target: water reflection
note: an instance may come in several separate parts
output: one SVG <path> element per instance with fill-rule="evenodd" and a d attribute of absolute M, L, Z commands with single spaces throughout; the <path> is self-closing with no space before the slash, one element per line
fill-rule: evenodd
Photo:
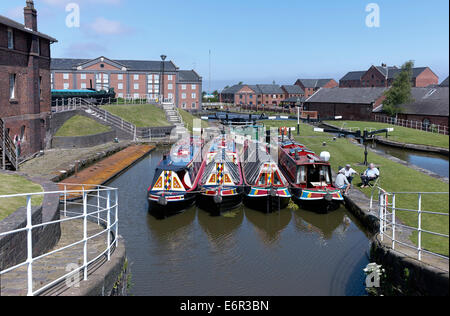
<path fill-rule="evenodd" d="M 264 214 L 259 211 L 249 209 L 245 209 L 245 215 L 247 220 L 252 224 L 254 229 L 264 244 L 269 245 L 273 244 L 279 241 L 281 233 L 284 231 L 291 221 L 292 217 L 292 212 L 288 209 L 282 210 L 278 212 L 269 214 Z"/>
<path fill-rule="evenodd" d="M 341 236 L 344 235 L 347 230 L 350 226 L 352 222 L 350 218 L 346 214 L 346 210 L 342 208 L 332 213 L 322 215 L 307 211 L 303 210 L 299 210 L 294 212 L 295 227 L 301 232 L 314 233 L 326 240 L 330 240 L 333 236 L 334 232 L 335 233 Z"/>

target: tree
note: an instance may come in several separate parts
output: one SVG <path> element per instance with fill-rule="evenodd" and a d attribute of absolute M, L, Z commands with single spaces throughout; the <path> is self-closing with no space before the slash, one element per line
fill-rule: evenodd
<path fill-rule="evenodd" d="M 414 61 L 408 61 L 402 66 L 401 71 L 394 80 L 392 86 L 385 94 L 386 98 L 383 104 L 383 111 L 389 116 L 394 117 L 401 113 L 402 109 L 401 105 L 406 104 L 412 102 L 411 92 L 412 84 L 412 70 L 414 66 Z"/>
<path fill-rule="evenodd" d="M 243 85 L 243 82 L 241 81 L 237 84 L 239 85 Z"/>

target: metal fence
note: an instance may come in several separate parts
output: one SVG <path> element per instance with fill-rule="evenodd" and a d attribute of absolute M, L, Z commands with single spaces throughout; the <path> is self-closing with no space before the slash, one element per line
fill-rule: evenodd
<path fill-rule="evenodd" d="M 91 265 L 101 260 L 110 261 L 111 255 L 118 244 L 118 190 L 111 187 L 86 185 L 66 184 L 64 190 L 49 192 L 17 194 L 13 195 L 0 195 L 0 203 L 10 198 L 26 198 L 26 227 L 6 232 L 0 232 L 0 237 L 8 236 L 26 231 L 27 258 L 26 260 L 10 268 L 0 271 L 0 277 L 25 266 L 27 267 L 27 296 L 33 296 L 38 295 L 54 286 L 66 281 L 72 278 L 76 275 L 82 273 L 83 280 L 88 280 L 88 270 Z M 33 230 L 39 229 L 51 225 L 60 225 L 71 221 L 82 221 L 83 225 L 83 238 L 63 247 L 50 251 L 38 256 L 33 256 Z M 83 264 L 75 269 L 54 280 L 48 280 L 47 283 L 38 288 L 34 288 L 33 280 L 34 264 L 38 261 L 47 257 L 75 247 L 83 244 L 83 255 L 78 260 Z M 59 195 L 60 199 L 60 212 L 63 218 L 58 220 L 37 224 L 32 224 L 32 200 L 40 197 L 44 197 L 50 195 Z M 89 241 L 106 234 L 106 245 L 104 250 L 93 259 L 89 260 L 88 255 Z M 91 236 L 88 236 L 88 221 L 97 224 L 100 231 Z M 82 198 L 80 201 L 73 198 Z"/>
<path fill-rule="evenodd" d="M 448 126 L 445 126 L 421 122 L 419 121 L 408 120 L 400 119 L 389 117 L 382 115 L 375 115 L 374 119 L 377 122 L 386 123 L 392 125 L 421 130 L 427 132 L 439 134 L 448 135 Z"/>
<path fill-rule="evenodd" d="M 448 213 L 437 212 L 423 209 L 423 198 L 426 196 L 438 196 L 447 195 L 447 201 L 449 192 L 403 192 L 389 193 L 380 188 L 378 189 L 378 214 L 380 222 L 380 237 L 383 242 L 386 238 L 390 240 L 392 245 L 392 249 L 401 251 L 395 247 L 399 245 L 412 249 L 417 255 L 416 257 L 419 261 L 423 261 L 423 253 L 449 261 L 449 257 L 423 248 L 423 238 L 425 234 L 431 236 L 437 236 L 446 239 L 444 243 L 448 244 L 448 240 L 449 236 L 441 232 L 435 232 L 425 229 L 423 222 L 423 215 L 430 215 L 440 217 L 449 217 Z M 397 219 L 397 215 L 402 212 L 405 213 L 415 214 L 417 219 L 417 228 L 400 223 Z M 417 233 L 417 246 L 403 241 L 399 240 L 398 236 L 398 232 L 404 229 Z M 411 209 L 398 206 L 400 198 L 411 200 L 411 197 L 417 198 L 417 209 Z M 371 199 L 371 204 L 373 203 L 373 199 Z"/>

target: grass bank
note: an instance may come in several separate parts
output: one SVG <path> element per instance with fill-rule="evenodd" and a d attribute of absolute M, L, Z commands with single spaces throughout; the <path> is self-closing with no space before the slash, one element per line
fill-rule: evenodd
<path fill-rule="evenodd" d="M 362 130 L 367 129 L 375 129 L 394 128 L 394 132 L 389 133 L 389 139 L 397 142 L 413 144 L 426 145 L 440 147 L 445 148 L 449 148 L 449 136 L 438 134 L 426 132 L 419 130 L 398 126 L 395 126 L 384 123 L 373 122 L 351 121 L 328 121 L 324 122 L 338 127 L 351 128 L 358 128 Z M 380 136 L 385 137 L 382 133 Z"/>
<path fill-rule="evenodd" d="M 112 105 L 102 106 L 101 108 L 133 124 L 138 127 L 155 127 L 168 126 L 170 125 L 166 118 L 164 110 L 159 108 L 154 105 L 148 104 L 144 104 L 140 105 Z"/>
<path fill-rule="evenodd" d="M 370 151 L 367 159 L 379 166 L 381 174 L 380 186 L 388 192 L 448 192 L 448 184 L 390 160 Z M 317 153 L 328 151 L 331 155 L 331 165 L 336 172 L 338 167 L 350 163 L 357 172 L 361 173 L 367 168 L 361 164 L 364 160 L 364 149 L 351 143 L 350 140 L 341 138 L 334 141 L 332 135 L 320 133 L 314 133 L 313 127 L 302 124 L 301 129 L 301 135 L 310 137 L 295 136 L 297 141 L 304 144 Z M 440 233 L 449 235 L 449 217 L 423 214 L 422 221 L 422 229 Z M 449 256 L 448 238 L 434 236 L 423 233 L 422 248 Z M 448 195 L 441 196 L 437 195 L 424 196 L 422 210 L 449 213 L 449 204 Z M 396 202 L 398 207 L 409 209 L 417 209 L 417 195 L 399 195 Z M 397 217 L 405 224 L 412 227 L 418 227 L 417 213 L 405 212 L 398 212 Z M 286 122 L 265 122 L 266 126 L 295 126 L 295 122 L 284 121 Z M 370 197 L 372 192 L 370 188 L 362 189 L 358 187 L 366 196 Z M 417 245 L 417 234 L 413 234 L 410 240 Z M 358 176 L 353 183 L 359 186 L 360 180 Z M 322 145 L 326 141 L 326 148 Z"/>
<path fill-rule="evenodd" d="M 12 175 L 0 174 L 0 195 L 10 195 L 23 193 L 27 193 L 42 192 L 43 190 L 41 186 L 30 181 L 20 176 Z M 0 220 L 4 219 L 17 210 L 17 209 L 26 205 L 26 197 L 15 197 L 13 198 L 4 198 L 0 199 Z M 43 200 L 41 196 L 32 198 L 32 205 L 41 205 Z"/>
<path fill-rule="evenodd" d="M 187 111 L 180 109 L 178 109 L 181 116 L 183 120 L 184 124 L 186 128 L 187 129 L 192 132 L 193 130 L 194 120 L 199 118 L 193 115 Z M 203 128 L 207 128 L 209 125 L 206 121 L 202 120 L 201 121 L 201 127 Z"/>
<path fill-rule="evenodd" d="M 54 136 L 61 137 L 72 137 L 92 135 L 98 134 L 110 131 L 110 127 L 101 124 L 90 118 L 83 116 L 79 115 L 75 115 L 64 123 L 64 124 L 57 132 Z"/>

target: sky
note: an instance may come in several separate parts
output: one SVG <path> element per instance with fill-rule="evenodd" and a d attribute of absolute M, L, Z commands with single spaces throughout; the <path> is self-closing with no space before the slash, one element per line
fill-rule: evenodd
<path fill-rule="evenodd" d="M 208 0 L 34 0 L 38 13 L 38 29 L 59 40 L 52 47 L 52 56 L 64 58 L 92 58 L 103 56 L 113 59 L 159 60 L 159 55 L 164 54 L 182 69 L 195 69 L 203 78 L 203 87 L 207 92 L 243 81 L 249 84 L 264 83 L 293 84 L 297 78 L 333 78 L 337 81 L 349 71 L 364 70 L 373 65 L 387 64 L 401 66 L 405 61 L 413 60 L 417 66 L 429 66 L 443 81 L 449 74 L 449 4 L 447 0 L 340 0 L 305 1 L 301 0 Z M 26 0 L 0 0 L 0 14 L 23 23 L 23 10 Z M 74 11 L 66 11 L 66 5 L 76 3 L 79 8 L 79 27 L 68 27 L 66 20 Z M 365 10 L 370 3 L 375 3 L 379 9 L 379 27 L 368 27 L 366 23 L 367 16 L 377 12 Z"/>

